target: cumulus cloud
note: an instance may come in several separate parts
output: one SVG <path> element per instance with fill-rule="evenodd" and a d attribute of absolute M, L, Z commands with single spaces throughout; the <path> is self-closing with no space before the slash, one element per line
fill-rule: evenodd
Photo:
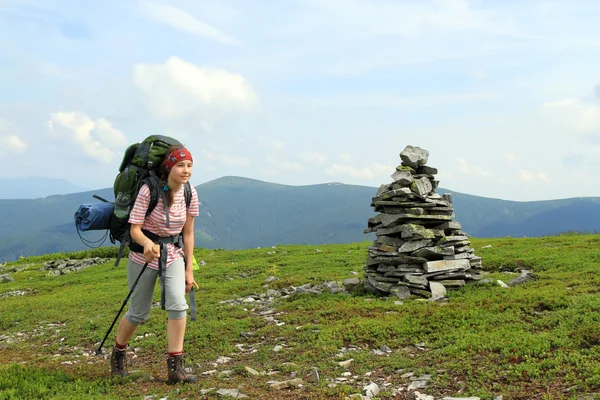
<path fill-rule="evenodd" d="M 163 64 L 136 64 L 133 69 L 134 82 L 143 93 L 150 109 L 155 115 L 162 119 L 171 120 L 196 115 L 204 117 L 215 116 L 215 113 L 226 113 L 238 111 L 248 111 L 254 109 L 259 103 L 259 97 L 252 87 L 251 83 L 241 75 L 220 68 L 210 67 L 201 67 L 177 57 L 171 57 Z"/>
<path fill-rule="evenodd" d="M 261 147 L 270 150 L 277 151 L 281 151 L 285 149 L 285 145 L 283 142 L 275 140 L 271 140 L 261 136 L 259 139 L 259 143 Z"/>
<path fill-rule="evenodd" d="M 321 164 L 325 162 L 326 162 L 327 158 L 326 155 L 316 151 L 312 151 L 314 152 L 306 152 L 298 153 L 297 156 L 299 159 L 307 163 L 317 164 Z"/>
<path fill-rule="evenodd" d="M 251 165 L 252 163 L 248 158 L 240 156 L 231 155 L 220 153 L 212 153 L 206 150 L 203 150 L 202 153 L 205 159 L 210 160 L 229 167 L 246 167 Z"/>
<path fill-rule="evenodd" d="M 383 173 L 388 173 L 396 168 L 388 165 L 376 164 L 358 169 L 353 166 L 334 163 L 325 171 L 331 175 L 344 175 L 353 177 L 357 178 L 361 178 L 370 179 Z"/>
<path fill-rule="evenodd" d="M 338 159 L 342 161 L 346 161 L 347 162 L 352 160 L 352 156 L 351 155 L 346 153 L 341 153 L 343 154 L 339 154 Z"/>
<path fill-rule="evenodd" d="M 283 159 L 279 159 L 271 157 L 267 157 L 265 160 L 273 169 L 282 171 L 301 172 L 305 170 L 304 166 L 302 164 Z"/>
<path fill-rule="evenodd" d="M 325 13 L 330 24 L 345 25 L 357 29 L 366 34 L 393 35 L 398 35 L 406 37 L 413 37 L 423 34 L 430 34 L 432 30 L 448 31 L 471 30 L 487 33 L 500 34 L 515 34 L 516 24 L 510 16 L 498 13 L 482 12 L 470 8 L 468 0 L 444 1 L 397 2 L 389 1 L 355 0 L 323 1 L 314 0 L 299 0 L 304 4 L 320 8 L 321 13 Z M 403 24 L 398 24 L 397 15 L 403 15 Z"/>
<path fill-rule="evenodd" d="M 508 152 L 504 154 L 504 159 L 510 164 L 514 164 L 517 160 L 517 156 L 513 153 Z"/>
<path fill-rule="evenodd" d="M 118 153 L 114 150 L 122 151 L 127 144 L 127 140 L 124 134 L 119 130 L 113 127 L 111 123 L 106 119 L 100 118 L 95 121 L 83 113 L 79 112 L 55 112 L 50 114 L 50 118 L 47 122 L 50 134 L 66 142 L 75 144 L 81 148 L 86 155 L 98 161 L 105 163 L 110 163 Z"/>
<path fill-rule="evenodd" d="M 474 166 L 469 164 L 465 158 L 457 158 L 454 166 L 454 170 L 466 174 L 476 176 L 491 176 L 492 173 L 479 166 Z"/>
<path fill-rule="evenodd" d="M 543 103 L 543 108 L 547 111 L 546 116 L 562 126 L 566 126 L 578 133 L 597 133 L 600 129 L 600 107 L 595 104 L 589 104 L 574 98 L 567 98 L 561 100 Z"/>
<path fill-rule="evenodd" d="M 553 181 L 549 178 L 548 178 L 547 174 L 543 172 L 534 172 L 526 170 L 521 169 L 520 171 L 519 169 L 519 175 L 520 179 L 526 182 L 542 181 L 545 182 L 550 183 Z"/>
<path fill-rule="evenodd" d="M 22 140 L 18 135 L 8 135 L 0 135 L 0 156 L 7 155 L 13 153 L 20 154 L 24 152 L 28 148 L 28 144 Z"/>
<path fill-rule="evenodd" d="M 208 38 L 223 44 L 240 44 L 237 40 L 233 39 L 216 28 L 201 21 L 191 14 L 181 9 L 165 3 L 142 0 L 138 2 L 141 12 L 151 19 L 175 29 L 199 36 Z"/>

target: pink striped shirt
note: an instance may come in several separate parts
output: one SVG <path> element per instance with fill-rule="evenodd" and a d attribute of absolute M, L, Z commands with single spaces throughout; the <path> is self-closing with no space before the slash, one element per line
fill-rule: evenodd
<path fill-rule="evenodd" d="M 186 214 L 186 207 L 183 187 L 178 192 L 174 193 L 174 199 L 173 203 L 169 209 L 169 214 L 170 228 L 166 227 L 166 213 L 162 198 L 159 198 L 156 206 L 150 215 L 146 218 L 146 213 L 148 209 L 150 201 L 150 191 L 147 185 L 144 184 L 140 189 L 134 205 L 130 214 L 129 222 L 133 224 L 143 224 L 142 228 L 158 235 L 162 237 L 176 235 L 181 232 L 186 221 L 188 215 L 195 216 L 199 216 L 199 202 L 195 188 L 191 185 L 191 191 L 192 195 L 189 209 Z M 184 251 L 172 243 L 167 245 L 168 254 L 167 261 L 167 268 L 175 259 L 183 257 Z M 143 254 L 130 251 L 129 258 L 133 261 L 143 265 L 146 261 Z M 149 268 L 158 269 L 158 259 L 154 259 L 148 266 Z"/>

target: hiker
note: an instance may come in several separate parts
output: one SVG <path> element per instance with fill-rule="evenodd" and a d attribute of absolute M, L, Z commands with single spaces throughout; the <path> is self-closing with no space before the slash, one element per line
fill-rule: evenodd
<path fill-rule="evenodd" d="M 147 261 L 148 265 L 132 294 L 128 310 L 120 321 L 110 360 L 112 375 L 127 376 L 126 351 L 128 344 L 138 325 L 142 324 L 149 318 L 157 276 L 161 284 L 161 304 L 167 312 L 168 384 L 197 381 L 196 376 L 187 373 L 183 366 L 183 345 L 186 326 L 186 316 L 188 307 L 185 296 L 193 286 L 198 287 L 193 275 L 194 217 L 199 215 L 197 191 L 192 187 L 191 201 L 186 213 L 186 202 L 184 198 L 184 186 L 189 180 L 192 174 L 193 160 L 191 153 L 183 146 L 171 146 L 168 151 L 160 168 L 161 190 L 165 192 L 168 204 L 168 217 L 163 202 L 159 200 L 153 211 L 146 217 L 150 199 L 150 190 L 145 183 L 140 188 L 129 217 L 131 242 L 127 265 L 127 275 L 130 288 Z M 165 221 L 170 221 L 169 227 Z M 182 239 L 185 244 L 182 249 Z"/>

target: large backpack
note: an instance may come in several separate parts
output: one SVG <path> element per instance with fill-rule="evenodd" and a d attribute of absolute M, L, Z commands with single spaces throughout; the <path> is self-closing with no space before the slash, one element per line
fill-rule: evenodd
<path fill-rule="evenodd" d="M 110 239 L 113 244 L 117 241 L 121 243 L 115 266 L 119 264 L 125 247 L 131 244 L 129 216 L 141 187 L 144 183 L 149 187 L 151 195 L 149 207 L 146 215 L 150 214 L 157 204 L 159 198 L 163 199 L 167 217 L 166 223 L 169 227 L 169 215 L 166 194 L 162 189 L 163 185 L 158 175 L 159 169 L 171 145 L 182 145 L 179 141 L 171 137 L 160 135 L 151 135 L 141 142 L 130 145 L 126 150 L 119 168 L 119 173 L 116 177 L 113 185 L 115 198 L 114 209 L 109 221 Z M 187 208 L 189 208 L 191 200 L 191 189 L 188 181 L 183 188 Z"/>

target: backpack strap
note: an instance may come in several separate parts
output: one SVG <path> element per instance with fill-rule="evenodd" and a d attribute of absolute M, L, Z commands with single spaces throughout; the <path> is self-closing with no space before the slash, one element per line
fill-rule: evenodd
<path fill-rule="evenodd" d="M 184 193 L 186 205 L 186 208 L 189 209 L 191 203 L 192 195 L 191 189 L 191 185 L 188 180 L 184 186 Z"/>

